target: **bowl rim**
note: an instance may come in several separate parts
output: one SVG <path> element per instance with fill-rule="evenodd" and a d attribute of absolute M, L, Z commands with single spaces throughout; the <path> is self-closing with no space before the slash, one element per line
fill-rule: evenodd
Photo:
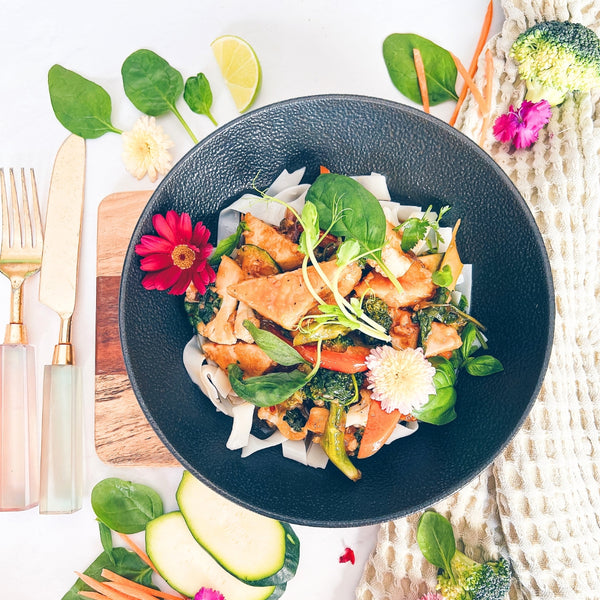
<path fill-rule="evenodd" d="M 336 93 L 326 93 L 289 98 L 273 102 L 239 115 L 208 134 L 184 154 L 161 181 L 151 195 L 132 232 L 122 270 L 119 291 L 118 314 L 119 336 L 125 365 L 132 389 L 144 415 L 161 441 L 184 469 L 188 470 L 204 483 L 223 496 L 234 502 L 259 514 L 300 525 L 315 527 L 351 527 L 372 525 L 413 514 L 446 498 L 463 488 L 493 464 L 521 429 L 538 397 L 545 378 L 552 352 L 556 309 L 552 271 L 544 239 L 527 202 L 515 184 L 490 154 L 485 151 L 464 133 L 435 116 L 412 106 L 392 100 L 367 95 Z M 127 282 L 127 273 L 136 257 L 134 250 L 135 240 L 139 239 L 142 227 L 152 209 L 153 199 L 161 194 L 169 179 L 183 169 L 189 158 L 216 137 L 221 137 L 237 127 L 239 123 L 272 111 L 283 110 L 287 107 L 311 102 L 352 102 L 373 106 L 380 106 L 412 115 L 433 122 L 436 126 L 441 127 L 458 140 L 471 146 L 472 151 L 478 154 L 512 192 L 521 207 L 537 246 L 541 250 L 543 266 L 543 276 L 548 288 L 548 334 L 545 345 L 543 358 L 536 382 L 526 407 L 509 435 L 485 464 L 476 466 L 457 479 L 443 492 L 430 498 L 427 502 L 383 516 L 343 519 L 336 520 L 294 516 L 257 506 L 244 500 L 215 484 L 200 472 L 183 457 L 164 434 L 145 403 L 136 378 L 132 374 L 132 366 L 124 331 L 125 289 Z"/>

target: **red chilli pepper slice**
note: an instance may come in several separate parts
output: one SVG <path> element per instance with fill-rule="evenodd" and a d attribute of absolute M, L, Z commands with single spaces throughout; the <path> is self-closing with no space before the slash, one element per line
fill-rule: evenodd
<path fill-rule="evenodd" d="M 321 361 L 320 366 L 326 369 L 346 373 L 354 373 L 363 372 L 367 370 L 365 362 L 366 358 L 370 352 L 370 348 L 359 346 L 350 346 L 343 352 L 336 352 L 325 349 L 321 349 Z M 295 350 L 306 360 L 314 365 L 317 358 L 317 346 L 312 344 L 306 345 L 294 346 Z"/>

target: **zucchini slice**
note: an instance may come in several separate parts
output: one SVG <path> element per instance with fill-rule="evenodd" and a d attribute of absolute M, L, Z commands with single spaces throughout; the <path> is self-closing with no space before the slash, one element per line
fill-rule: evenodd
<path fill-rule="evenodd" d="M 164 514 L 149 522 L 146 527 L 146 548 L 148 555 L 160 574 L 172 588 L 188 597 L 193 597 L 201 587 L 216 589 L 229 600 L 275 600 L 283 593 L 283 589 L 272 586 L 266 587 L 249 586 L 225 571 L 193 538 L 181 513 L 177 511 Z"/>
<path fill-rule="evenodd" d="M 246 278 L 253 278 L 274 275 L 281 272 L 281 268 L 267 251 L 257 246 L 250 244 L 245 244 L 238 249 L 236 259 Z"/>
<path fill-rule="evenodd" d="M 290 525 L 255 513 L 224 498 L 195 478 L 191 473 L 184 471 L 176 496 L 179 508 L 194 538 L 224 569 L 243 582 L 255 586 L 280 585 L 290 580 L 295 574 L 298 566 L 300 550 L 299 540 Z"/>

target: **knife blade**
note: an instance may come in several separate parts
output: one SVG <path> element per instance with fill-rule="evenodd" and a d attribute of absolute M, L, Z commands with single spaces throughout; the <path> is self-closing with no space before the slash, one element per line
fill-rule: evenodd
<path fill-rule="evenodd" d="M 71 339 L 71 322 L 75 307 L 85 180 L 85 140 L 79 136 L 70 135 L 58 150 L 52 173 L 48 199 L 45 229 L 45 240 L 39 284 L 39 300 L 56 312 L 60 318 L 60 329 L 51 364 L 44 367 L 39 512 L 43 514 L 56 514 L 71 513 L 80 509 L 82 504 L 83 470 L 83 405 L 81 368 L 74 364 L 74 355 Z"/>

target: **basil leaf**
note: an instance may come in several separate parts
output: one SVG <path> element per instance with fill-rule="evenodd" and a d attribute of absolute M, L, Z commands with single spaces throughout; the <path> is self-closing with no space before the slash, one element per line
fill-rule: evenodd
<path fill-rule="evenodd" d="M 247 228 L 247 227 L 244 221 L 240 221 L 239 225 L 234 233 L 220 241 L 213 252 L 208 261 L 210 265 L 214 265 L 220 262 L 221 258 L 225 255 L 229 256 L 238 246 L 243 233 Z"/>
<path fill-rule="evenodd" d="M 105 551 L 101 553 L 83 573 L 97 580 L 102 580 L 101 573 L 104 568 L 108 569 L 122 576 L 146 586 L 154 589 L 158 589 L 152 582 L 153 570 L 135 554 L 122 547 L 117 547 L 112 550 L 110 557 Z M 62 598 L 61 600 L 82 600 L 79 591 L 85 590 L 90 591 L 91 589 L 80 578 L 75 583 Z"/>
<path fill-rule="evenodd" d="M 92 507 L 98 519 L 115 531 L 127 534 L 134 533 L 144 530 L 147 523 L 151 520 L 163 514 L 163 505 L 160 496 L 151 488 L 141 484 L 137 484 L 117 478 L 107 478 L 96 484 L 92 491 L 91 498 Z"/>
<path fill-rule="evenodd" d="M 176 112 L 175 103 L 182 93 L 184 85 L 182 75 L 165 60 L 151 50 L 141 49 L 133 53 L 124 61 L 121 71 L 125 94 L 138 110 L 150 116 L 157 116 L 165 113 L 170 110 Z"/>
<path fill-rule="evenodd" d="M 474 349 L 473 344 L 477 337 L 477 330 L 473 323 L 468 323 L 464 328 L 461 335 L 463 343 L 461 347 L 461 352 L 464 359 L 466 359 L 470 356 Z"/>
<path fill-rule="evenodd" d="M 272 333 L 261 329 L 257 327 L 248 319 L 243 322 L 244 327 L 249 331 L 257 345 L 273 360 L 279 364 L 285 366 L 291 366 L 306 362 L 298 352 L 291 346 Z"/>
<path fill-rule="evenodd" d="M 422 100 L 414 63 L 413 49 L 417 48 L 422 56 L 428 89 L 429 101 L 431 105 L 436 105 L 448 100 L 457 100 L 456 88 L 457 69 L 450 53 L 446 50 L 427 39 L 415 34 L 403 34 L 395 33 L 388 36 L 383 42 L 383 57 L 390 77 L 395 87 L 404 95 L 417 104 L 422 104 Z"/>
<path fill-rule="evenodd" d="M 295 392 L 302 388 L 308 382 L 308 376 L 297 369 L 289 372 L 276 372 L 244 379 L 242 369 L 236 364 L 229 364 L 228 369 L 229 380 L 235 393 L 245 400 L 259 407 L 276 405 L 287 399 Z"/>
<path fill-rule="evenodd" d="M 464 366 L 465 370 L 471 375 L 476 376 L 485 376 L 497 373 L 505 370 L 499 360 L 489 355 L 481 355 L 483 356 L 471 357 L 465 361 Z"/>
<path fill-rule="evenodd" d="M 446 264 L 443 268 L 432 273 L 432 282 L 437 285 L 443 287 L 447 287 L 452 283 L 453 279 L 452 273 L 450 265 Z"/>
<path fill-rule="evenodd" d="M 111 124 L 111 114 L 112 108 L 110 96 L 102 87 L 78 74 L 55 63 L 48 72 L 48 84 L 51 103 L 55 115 L 60 123 L 71 132 L 85 139 L 93 139 L 101 136 L 108 132 L 120 133 L 122 132 Z"/>
<path fill-rule="evenodd" d="M 437 389 L 435 394 L 430 395 L 427 403 L 418 411 L 413 411 L 414 416 L 420 421 L 435 425 L 444 425 L 449 423 L 456 418 L 455 406 L 457 395 L 454 386 L 448 386 Z"/>
<path fill-rule="evenodd" d="M 444 570 L 451 574 L 450 562 L 456 551 L 456 543 L 452 527 L 449 521 L 438 513 L 430 510 L 423 513 L 419 520 L 416 537 L 420 549 L 426 559 L 433 565 Z"/>
<path fill-rule="evenodd" d="M 307 191 L 306 201 L 315 205 L 318 213 L 320 228 L 327 231 L 331 226 L 330 232 L 334 235 L 356 240 L 365 251 L 375 251 L 374 255 L 380 256 L 386 237 L 386 219 L 383 210 L 374 195 L 355 180 L 347 176 L 331 173 L 327 173 L 319 176 Z"/>
<path fill-rule="evenodd" d="M 455 385 L 456 379 L 456 372 L 454 367 L 448 359 L 440 356 L 429 357 L 429 361 L 436 369 L 433 379 L 434 386 L 438 389 Z"/>
<path fill-rule="evenodd" d="M 184 100 L 192 111 L 198 114 L 207 116 L 216 127 L 218 124 L 210 111 L 213 101 L 213 97 L 211 88 L 207 78 L 203 73 L 199 73 L 197 76 L 188 78 L 185 83 L 184 92 Z"/>

